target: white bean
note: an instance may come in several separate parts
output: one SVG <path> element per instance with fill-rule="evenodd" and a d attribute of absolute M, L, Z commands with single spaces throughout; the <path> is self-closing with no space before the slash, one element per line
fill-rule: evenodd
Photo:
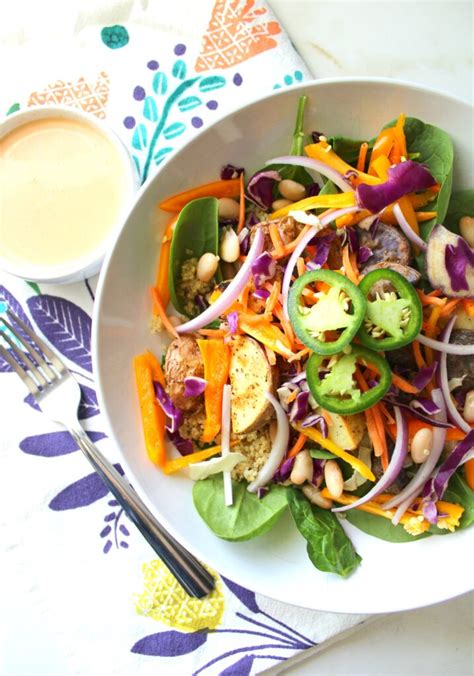
<path fill-rule="evenodd" d="M 272 207 L 273 211 L 277 211 L 293 203 L 293 201 L 292 200 L 284 199 L 277 199 L 272 203 Z"/>
<path fill-rule="evenodd" d="M 421 428 L 414 434 L 411 444 L 411 456 L 414 463 L 421 464 L 425 462 L 429 456 L 432 448 L 433 438 L 433 431 L 429 428 Z"/>
<path fill-rule="evenodd" d="M 219 218 L 224 220 L 229 219 L 238 220 L 239 218 L 240 208 L 239 204 L 234 199 L 225 197 L 219 199 L 218 210 L 218 214 Z"/>
<path fill-rule="evenodd" d="M 465 399 L 464 408 L 463 412 L 464 418 L 468 423 L 474 422 L 474 390 L 470 390 L 467 394 Z"/>
<path fill-rule="evenodd" d="M 221 259 L 226 262 L 231 263 L 235 262 L 239 258 L 240 252 L 240 244 L 236 233 L 233 228 L 229 227 L 225 229 L 220 242 L 219 254 Z"/>
<path fill-rule="evenodd" d="M 465 239 L 469 246 L 474 247 L 474 217 L 470 216 L 463 216 L 459 222 L 460 232 L 461 236 Z"/>
<path fill-rule="evenodd" d="M 324 497 L 316 487 L 310 484 L 306 484 L 302 489 L 302 491 L 307 498 L 308 498 L 310 502 L 324 509 L 331 509 L 333 504 L 332 501 Z"/>
<path fill-rule="evenodd" d="M 312 480 L 313 472 L 313 462 L 308 450 L 302 450 L 296 455 L 294 464 L 290 475 L 290 479 L 293 484 L 299 485 Z"/>
<path fill-rule="evenodd" d="M 327 460 L 324 466 L 324 477 L 326 484 L 326 486 L 331 494 L 336 498 L 340 497 L 343 492 L 343 484 L 344 482 L 341 470 L 335 460 Z"/>
<path fill-rule="evenodd" d="M 278 187 L 280 193 L 282 197 L 291 201 L 298 201 L 302 199 L 306 196 L 306 191 L 305 186 L 298 182 L 294 181 L 290 179 L 285 179 L 279 182 Z"/>
<path fill-rule="evenodd" d="M 200 258 L 197 265 L 196 274 L 198 279 L 203 282 L 209 282 L 216 273 L 219 261 L 219 257 L 211 253 L 204 253 Z"/>

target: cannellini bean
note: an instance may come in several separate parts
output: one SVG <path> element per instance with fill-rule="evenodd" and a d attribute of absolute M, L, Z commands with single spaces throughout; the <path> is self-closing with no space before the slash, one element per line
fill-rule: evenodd
<path fill-rule="evenodd" d="M 421 464 L 425 462 L 431 452 L 433 440 L 433 433 L 431 429 L 427 428 L 421 428 L 414 434 L 411 444 L 411 456 L 414 463 Z"/>
<path fill-rule="evenodd" d="M 308 450 L 302 450 L 296 455 L 295 460 L 291 474 L 290 479 L 293 484 L 299 485 L 312 480 L 313 472 L 313 462 Z"/>
<path fill-rule="evenodd" d="M 233 228 L 229 227 L 225 229 L 220 242 L 219 253 L 222 260 L 229 263 L 233 263 L 239 258 L 240 252 L 240 244 L 236 233 Z"/>
<path fill-rule="evenodd" d="M 474 217 L 470 216 L 464 216 L 459 220 L 460 233 L 461 235 L 471 247 L 474 247 Z"/>
<path fill-rule="evenodd" d="M 200 258 L 197 265 L 196 274 L 198 279 L 203 282 L 209 282 L 216 273 L 219 261 L 219 257 L 211 253 L 204 253 Z"/>
<path fill-rule="evenodd" d="M 239 218 L 240 208 L 239 204 L 234 199 L 225 197 L 219 199 L 218 210 L 218 214 L 219 218 L 225 220 L 229 219 L 238 220 Z"/>
<path fill-rule="evenodd" d="M 284 199 L 278 199 L 274 201 L 273 200 L 272 207 L 273 211 L 277 211 L 293 203 L 293 201 L 292 200 Z"/>
<path fill-rule="evenodd" d="M 344 482 L 341 470 L 335 460 L 327 460 L 324 466 L 324 478 L 329 492 L 336 498 L 340 497 L 343 492 L 343 484 Z"/>
<path fill-rule="evenodd" d="M 474 422 L 474 390 L 470 390 L 467 394 L 465 399 L 464 408 L 463 412 L 464 418 L 468 423 Z"/>
<path fill-rule="evenodd" d="M 302 199 L 306 196 L 306 191 L 305 186 L 298 182 L 294 181 L 290 179 L 285 179 L 279 182 L 278 187 L 280 193 L 282 197 L 291 201 L 298 201 Z"/>
<path fill-rule="evenodd" d="M 332 509 L 333 502 L 327 498 L 323 497 L 319 490 L 314 486 L 310 484 L 306 484 L 302 489 L 303 494 L 307 497 L 310 502 L 324 509 Z"/>

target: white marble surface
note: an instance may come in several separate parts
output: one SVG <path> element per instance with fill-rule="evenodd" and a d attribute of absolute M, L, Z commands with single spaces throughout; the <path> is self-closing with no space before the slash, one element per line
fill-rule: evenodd
<path fill-rule="evenodd" d="M 428 0 L 370 1 L 268 0 L 316 78 L 358 75 L 393 77 L 431 86 L 471 102 L 473 98 L 473 25 L 474 3 L 455 0 L 444 2 Z M 390 675 L 471 676 L 474 672 L 473 636 L 474 598 L 472 594 L 442 604 L 412 612 L 394 614 L 378 620 L 365 629 L 330 647 L 322 653 L 278 672 L 294 676 L 320 674 L 326 676 L 375 676 Z M 402 582 L 388 580 L 388 585 Z"/>

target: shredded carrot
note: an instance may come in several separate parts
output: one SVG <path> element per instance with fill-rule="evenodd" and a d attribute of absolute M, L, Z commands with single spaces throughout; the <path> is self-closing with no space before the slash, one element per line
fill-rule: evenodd
<path fill-rule="evenodd" d="M 214 197 L 218 198 L 227 197 L 235 197 L 239 196 L 240 190 L 240 178 L 225 180 L 220 180 L 197 186 L 177 194 L 171 196 L 162 201 L 159 205 L 162 210 L 167 212 L 176 213 L 180 212 L 182 208 L 192 200 L 203 197 Z"/>
<path fill-rule="evenodd" d="M 305 273 L 306 269 L 305 263 L 303 258 L 301 257 L 300 256 L 297 260 L 297 265 L 296 265 L 299 277 Z"/>
<path fill-rule="evenodd" d="M 270 319 L 272 315 L 279 298 L 280 293 L 281 289 L 281 284 L 278 280 L 274 282 L 269 298 L 268 296 L 265 306 L 265 313 L 266 318 Z"/>
<path fill-rule="evenodd" d="M 426 363 L 422 354 L 421 351 L 420 343 L 416 340 L 412 342 L 412 347 L 416 363 L 418 368 L 421 369 L 426 367 Z"/>
<path fill-rule="evenodd" d="M 401 390 L 406 393 L 413 394 L 418 394 L 419 390 L 406 380 L 397 374 L 392 373 L 392 384 L 397 387 Z"/>
<path fill-rule="evenodd" d="M 154 305 L 154 309 L 156 309 L 156 313 L 162 321 L 164 327 L 169 334 L 174 338 L 178 338 L 179 336 L 175 328 L 168 317 L 162 300 L 158 291 L 155 287 L 150 287 L 150 291 Z"/>
<path fill-rule="evenodd" d="M 436 218 L 438 212 L 434 211 L 429 211 L 425 212 L 421 211 L 415 212 L 415 214 L 417 221 L 418 222 L 423 222 Z"/>
<path fill-rule="evenodd" d="M 241 303 L 243 311 L 246 312 L 248 307 L 248 299 L 250 291 L 250 286 L 248 285 L 243 288 L 239 298 L 239 302 Z"/>
<path fill-rule="evenodd" d="M 383 422 L 380 411 L 376 405 L 364 411 L 365 415 L 367 427 L 367 431 L 372 443 L 374 450 L 375 457 L 381 457 L 382 466 L 385 470 L 388 465 L 388 452 L 384 428 Z M 355 376 L 360 389 L 364 392 L 368 391 L 369 387 L 359 368 L 355 369 Z"/>
<path fill-rule="evenodd" d="M 311 350 L 308 348 L 304 348 L 295 354 L 294 354 L 287 358 L 289 362 L 298 361 L 311 353 Z"/>
<path fill-rule="evenodd" d="M 164 474 L 171 474 L 192 464 L 203 461 L 221 452 L 221 445 L 216 445 L 216 446 L 206 449 L 194 452 L 194 453 L 171 460 L 167 461 L 164 467 Z"/>
<path fill-rule="evenodd" d="M 286 255 L 285 250 L 285 246 L 283 242 L 276 222 L 269 223 L 269 234 L 275 249 L 275 251 L 280 258 Z"/>
<path fill-rule="evenodd" d="M 272 366 L 276 365 L 276 355 L 275 353 L 272 349 L 265 345 L 263 345 L 269 364 Z"/>
<path fill-rule="evenodd" d="M 177 215 L 171 219 L 166 228 L 161 244 L 159 260 L 156 277 L 155 285 L 161 297 L 164 307 L 167 307 L 170 298 L 168 276 L 170 252 L 172 236 L 174 227 L 177 221 Z"/>
<path fill-rule="evenodd" d="M 293 352 L 296 341 L 296 338 L 291 324 L 285 315 L 282 307 L 280 303 L 277 303 L 274 309 L 274 313 L 280 322 L 284 332 L 284 333 Z"/>
<path fill-rule="evenodd" d="M 474 318 L 474 300 L 466 299 L 462 299 L 462 303 L 464 311 L 470 316 L 468 317 Z"/>
<path fill-rule="evenodd" d="M 358 275 L 352 266 L 352 262 L 350 257 L 348 245 L 345 245 L 342 250 L 342 256 L 345 273 L 348 278 L 352 282 L 357 285 L 359 280 Z"/>
<path fill-rule="evenodd" d="M 296 441 L 292 447 L 289 451 L 287 455 L 287 459 L 294 457 L 302 450 L 307 440 L 307 437 L 302 433 L 300 433 Z"/>
<path fill-rule="evenodd" d="M 407 159 L 407 151 L 406 140 L 404 130 L 405 115 L 401 113 L 398 119 L 394 128 L 394 145 L 392 150 L 390 154 L 390 161 L 396 164 L 400 163 L 403 158 Z"/>
<path fill-rule="evenodd" d="M 398 199 L 398 203 L 403 214 L 405 218 L 408 222 L 413 231 L 418 235 L 420 234 L 420 230 L 417 222 L 416 214 L 410 201 L 406 195 Z"/>
<path fill-rule="evenodd" d="M 239 178 L 240 197 L 239 210 L 239 219 L 237 229 L 237 233 L 240 233 L 245 223 L 245 187 L 244 172 L 242 171 Z"/>
<path fill-rule="evenodd" d="M 442 307 L 438 305 L 433 307 L 426 327 L 425 332 L 426 336 L 430 338 L 436 338 L 437 332 L 437 324 L 442 311 Z M 425 351 L 427 364 L 431 366 L 434 360 L 434 356 L 433 351 L 431 348 L 425 346 Z"/>
<path fill-rule="evenodd" d="M 435 199 L 436 194 L 431 188 L 421 193 L 412 193 L 408 195 L 408 197 L 414 209 L 420 209 L 427 205 L 427 204 Z"/>
<path fill-rule="evenodd" d="M 296 247 L 303 238 L 310 228 L 310 226 L 306 225 L 304 227 L 296 238 L 284 246 L 284 251 L 283 255 L 279 255 L 276 251 L 270 252 L 274 258 L 282 258 L 287 256 L 294 251 Z"/>
<path fill-rule="evenodd" d="M 335 220 L 335 223 L 337 228 L 341 228 L 346 226 L 351 225 L 354 223 L 354 215 L 352 214 L 344 214 L 346 215 L 340 217 Z"/>
<path fill-rule="evenodd" d="M 423 305 L 431 305 L 444 306 L 448 300 L 446 298 L 442 298 L 436 297 L 440 294 L 434 295 L 433 292 L 429 294 L 425 294 L 419 289 L 415 289 Z"/>
<path fill-rule="evenodd" d="M 386 419 L 388 424 L 390 424 L 394 423 L 394 419 L 390 412 L 388 410 L 385 404 L 381 401 L 379 401 L 377 405 L 378 405 L 379 409 Z"/>
<path fill-rule="evenodd" d="M 446 440 L 460 441 L 464 439 L 466 435 L 466 432 L 457 427 L 453 427 L 455 428 L 448 428 L 446 431 Z M 474 428 L 474 427 L 471 423 L 471 427 Z"/>
<path fill-rule="evenodd" d="M 469 486 L 473 491 L 474 489 L 474 459 L 469 459 L 465 464 L 465 468 L 466 480 Z"/>
<path fill-rule="evenodd" d="M 207 337 L 218 338 L 222 338 L 227 335 L 227 332 L 222 329 L 202 329 L 198 330 L 199 334 Z"/>
<path fill-rule="evenodd" d="M 361 172 L 365 172 L 365 166 L 368 148 L 368 143 L 364 142 L 360 145 L 359 152 L 357 163 L 357 170 Z"/>
<path fill-rule="evenodd" d="M 461 299 L 452 299 L 452 300 L 446 303 L 442 309 L 440 315 L 441 317 L 445 317 L 451 315 L 454 310 L 455 310 Z"/>
<path fill-rule="evenodd" d="M 381 131 L 374 144 L 372 151 L 368 169 L 368 175 L 377 176 L 374 168 L 374 163 L 378 157 L 385 156 L 388 158 L 393 147 L 394 141 L 395 141 L 393 128 L 388 128 Z"/>
<path fill-rule="evenodd" d="M 290 393 L 290 395 L 286 398 L 287 403 L 292 403 L 297 397 L 299 393 L 299 390 L 294 390 L 294 391 Z"/>

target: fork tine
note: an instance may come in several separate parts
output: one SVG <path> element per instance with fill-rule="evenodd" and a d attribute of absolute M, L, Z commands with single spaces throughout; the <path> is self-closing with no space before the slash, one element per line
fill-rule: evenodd
<path fill-rule="evenodd" d="M 0 319 L 7 328 L 23 346 L 41 368 L 48 378 L 52 381 L 56 379 L 57 375 L 47 363 L 42 356 L 33 346 L 28 343 L 20 333 L 15 330 L 13 326 L 6 321 L 2 316 Z M 1 334 L 5 337 L 7 334 Z"/>
<path fill-rule="evenodd" d="M 28 336 L 32 341 L 43 353 L 58 372 L 61 375 L 68 371 L 65 365 L 60 359 L 39 336 L 35 335 L 31 329 L 16 315 L 8 308 L 7 314 Z"/>
<path fill-rule="evenodd" d="M 0 355 L 7 361 L 24 383 L 25 383 L 33 397 L 36 397 L 40 392 L 38 387 L 34 381 L 26 372 L 15 360 L 4 347 L 0 345 Z"/>
<path fill-rule="evenodd" d="M 46 379 L 36 365 L 24 351 L 20 349 L 6 333 L 2 333 L 2 337 L 10 346 L 12 350 L 18 358 L 26 368 L 37 382 L 39 383 L 40 387 L 45 387 L 47 383 Z"/>

